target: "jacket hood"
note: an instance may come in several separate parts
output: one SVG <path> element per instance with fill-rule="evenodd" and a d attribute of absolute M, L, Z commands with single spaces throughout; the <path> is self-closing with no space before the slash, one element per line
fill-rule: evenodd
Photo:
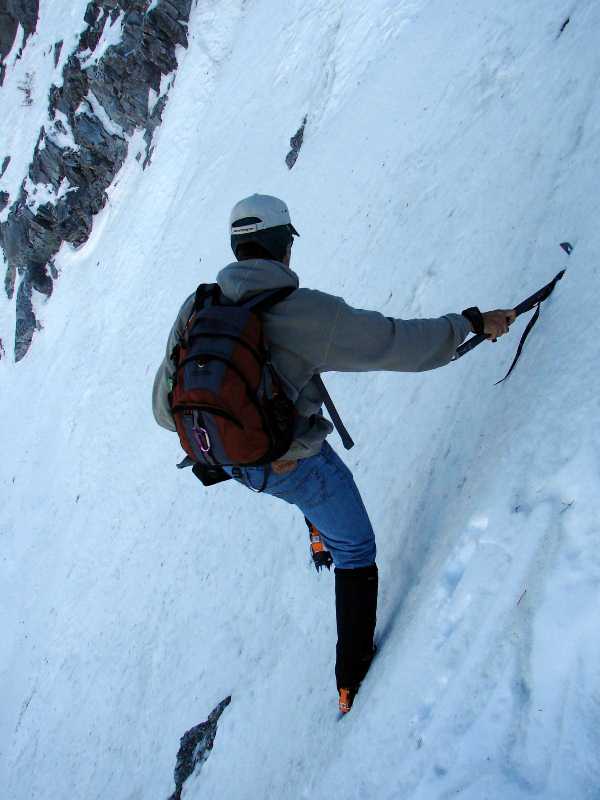
<path fill-rule="evenodd" d="M 260 259 L 252 259 L 239 262 L 232 262 L 220 271 L 217 276 L 217 282 L 225 295 L 234 302 L 245 300 L 252 295 L 265 291 L 287 287 L 299 288 L 299 279 L 297 274 L 280 262 Z"/>

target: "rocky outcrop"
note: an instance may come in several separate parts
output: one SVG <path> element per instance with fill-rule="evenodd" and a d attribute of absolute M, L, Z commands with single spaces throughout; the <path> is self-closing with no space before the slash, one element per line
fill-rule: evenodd
<path fill-rule="evenodd" d="M 177 756 L 177 761 L 174 773 L 176 788 L 168 800 L 180 800 L 183 784 L 192 773 L 206 761 L 213 747 L 219 718 L 231 701 L 231 696 L 228 696 L 216 706 L 206 721 L 188 730 L 180 740 L 180 746 Z"/>
<path fill-rule="evenodd" d="M 307 117 L 305 116 L 300 127 L 293 137 L 290 140 L 290 145 L 291 149 L 288 153 L 285 160 L 290 171 L 296 162 L 303 143 L 304 133 L 307 121 Z"/>
<path fill-rule="evenodd" d="M 63 42 L 64 41 L 60 40 L 54 44 L 53 54 L 54 62 L 54 66 L 57 67 L 59 62 L 62 50 Z"/>
<path fill-rule="evenodd" d="M 23 38 L 19 54 L 25 45 L 27 40 L 36 29 L 39 10 L 39 0 L 0 0 L 0 87 L 3 83 L 5 74 L 5 66 L 4 61 L 13 48 L 19 25 L 23 28 Z"/>
<path fill-rule="evenodd" d="M 0 213 L 8 204 L 9 200 L 9 196 L 8 192 L 4 191 L 0 191 Z M 0 169 L 0 179 L 3 177 L 9 165 L 11 160 L 10 156 L 6 156 L 3 161 L 2 166 Z"/>
<path fill-rule="evenodd" d="M 142 128 L 146 145 L 144 168 L 151 162 L 153 133 L 161 121 L 167 98 L 161 79 L 177 69 L 176 45 L 187 47 L 187 28 L 192 0 L 161 0 L 149 10 L 149 0 L 90 0 L 85 15 L 86 26 L 81 34 L 77 47 L 64 64 L 62 85 L 51 87 L 49 101 L 49 123 L 41 130 L 26 180 L 4 223 L 0 224 L 0 241 L 7 264 L 5 290 L 9 298 L 14 297 L 17 275 L 22 277 L 16 297 L 15 361 L 20 360 L 26 354 L 38 325 L 32 301 L 33 289 L 47 297 L 51 295 L 56 272 L 52 261 L 64 241 L 79 247 L 89 237 L 95 215 L 107 202 L 106 191 L 120 169 L 128 153 L 128 136 Z M 96 58 L 94 54 L 107 26 L 121 25 L 121 39 Z M 58 63 L 62 43 L 58 43 L 55 58 Z"/>

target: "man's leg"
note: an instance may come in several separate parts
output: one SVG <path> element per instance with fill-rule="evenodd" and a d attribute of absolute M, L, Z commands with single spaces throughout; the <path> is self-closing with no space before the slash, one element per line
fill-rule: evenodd
<path fill-rule="evenodd" d="M 378 585 L 378 567 L 374 564 L 369 566 L 352 569 L 335 569 L 336 612 L 338 638 L 336 652 L 336 681 L 341 703 L 340 710 L 344 712 L 349 710 L 355 695 L 370 666 L 373 655 L 373 637 L 375 632 Z M 347 695 L 342 697 L 342 690 L 347 690 Z"/>
<path fill-rule="evenodd" d="M 308 459 L 301 460 L 296 469 L 281 475 L 273 474 L 269 475 L 264 491 L 297 506 L 318 529 L 333 558 L 335 566 L 336 612 L 338 639 L 336 653 L 336 679 L 338 690 L 347 690 L 348 704 L 348 711 L 356 692 L 368 669 L 373 655 L 373 635 L 375 631 L 378 581 L 377 576 L 375 538 L 369 518 L 351 472 L 326 442 L 320 453 Z M 255 488 L 263 483 L 262 470 L 245 470 L 246 482 Z"/>

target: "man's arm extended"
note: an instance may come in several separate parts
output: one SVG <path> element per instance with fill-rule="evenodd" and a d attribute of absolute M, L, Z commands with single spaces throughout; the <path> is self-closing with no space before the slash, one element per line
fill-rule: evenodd
<path fill-rule="evenodd" d="M 450 362 L 457 348 L 473 330 L 471 323 L 464 315 L 451 313 L 438 318 L 405 320 L 387 317 L 378 312 L 352 308 L 338 297 L 336 314 L 331 330 L 329 343 L 325 352 L 321 371 L 373 371 L 382 370 L 416 372 L 434 369 Z M 512 311 L 498 310 L 482 314 L 485 334 L 494 339 L 506 333 L 515 315 Z"/>

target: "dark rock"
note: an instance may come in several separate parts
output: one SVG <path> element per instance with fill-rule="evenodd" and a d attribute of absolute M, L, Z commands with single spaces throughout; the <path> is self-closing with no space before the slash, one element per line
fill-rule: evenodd
<path fill-rule="evenodd" d="M 6 11 L 7 0 L 0 0 L 0 57 L 3 61 L 7 57 L 11 50 L 15 39 L 18 28 L 18 20 Z"/>
<path fill-rule="evenodd" d="M 158 37 L 163 40 L 169 41 L 186 47 L 188 46 L 187 33 L 187 27 L 178 22 L 178 12 L 170 6 L 168 2 L 163 1 L 163 3 L 157 6 L 150 12 L 149 17 L 152 21 Z M 171 8 L 171 13 L 168 12 Z"/>
<path fill-rule="evenodd" d="M 63 70 L 63 85 L 59 87 L 53 86 L 50 91 L 49 115 L 53 118 L 56 109 L 67 115 L 71 123 L 75 111 L 88 92 L 89 86 L 88 76 L 82 69 L 79 59 L 71 54 Z"/>
<path fill-rule="evenodd" d="M 75 52 L 70 55 L 62 70 L 62 85 L 50 88 L 49 113 L 55 133 L 71 134 L 76 147 L 56 144 L 61 139 L 42 128 L 29 170 L 31 183 L 51 186 L 56 193 L 64 180 L 68 182 L 70 191 L 54 202 L 37 207 L 30 202 L 24 184 L 5 222 L 0 224 L 0 241 L 7 263 L 5 289 L 9 298 L 13 298 L 17 275 L 23 276 L 17 295 L 18 312 L 15 357 L 20 360 L 30 345 L 37 326 L 31 300 L 32 289 L 50 297 L 57 272 L 51 263 L 64 240 L 78 246 L 89 238 L 95 214 L 107 203 L 106 191 L 127 157 L 127 142 L 125 137 L 106 129 L 87 99 L 90 91 L 112 122 L 128 135 L 142 128 L 146 145 L 144 168 L 151 162 L 153 134 L 161 122 L 168 95 L 161 96 L 150 111 L 148 103 L 150 88 L 159 93 L 162 77 L 178 68 L 174 50 L 179 45 L 187 46 L 187 27 L 192 0 L 162 0 L 148 13 L 148 0 L 90 0 L 85 13 L 86 28 L 82 32 Z M 107 49 L 97 63 L 85 67 L 80 54 L 95 51 L 106 25 L 114 21 L 123 12 L 121 41 Z M 0 0 L 0 12 L 8 5 L 34 9 L 37 20 L 37 0 Z M 54 45 L 55 65 L 60 60 L 62 41 Z M 58 111 L 65 115 L 66 124 L 56 116 Z"/>
<path fill-rule="evenodd" d="M 62 150 L 49 139 L 45 139 L 43 148 L 41 150 L 38 146 L 34 152 L 34 158 L 29 169 L 29 177 L 34 184 L 43 183 L 52 185 L 53 189 L 57 190 L 65 173 L 61 166 Z"/>
<path fill-rule="evenodd" d="M 0 179 L 3 177 L 9 165 L 11 160 L 11 156 L 6 156 L 2 162 L 2 166 L 0 170 Z"/>
<path fill-rule="evenodd" d="M 0 224 L 0 239 L 7 264 L 7 270 L 5 278 L 5 290 L 8 298 L 13 299 L 17 271 L 23 272 L 26 268 L 25 252 L 28 245 L 26 216 L 28 211 L 27 207 L 22 207 L 18 201 L 12 207 L 7 221 Z"/>
<path fill-rule="evenodd" d="M 116 165 L 115 174 L 121 167 L 127 152 L 127 146 L 124 138 L 107 133 L 103 125 L 97 117 L 87 113 L 80 113 L 74 117 L 74 121 L 72 127 L 73 137 L 76 143 L 81 149 L 80 153 L 81 163 L 86 164 L 101 171 L 103 161 Z"/>
<path fill-rule="evenodd" d="M 107 197 L 103 188 L 99 186 L 95 188 L 83 188 L 76 192 L 70 193 L 60 200 L 57 208 L 58 232 L 63 239 L 76 246 L 84 244 L 91 233 L 94 215 L 105 205 Z"/>
<path fill-rule="evenodd" d="M 2 224 L 2 244 L 9 267 L 13 267 L 21 274 L 26 273 L 29 268 L 33 269 L 37 265 L 46 263 L 60 248 L 61 241 L 54 224 L 56 212 L 53 206 L 46 204 L 40 207 L 35 214 L 22 201 L 17 201 L 11 209 L 7 222 Z"/>
<path fill-rule="evenodd" d="M 52 294 L 53 288 L 53 282 L 51 277 L 48 273 L 48 264 L 38 264 L 36 265 L 31 265 L 28 274 L 33 288 L 40 293 L 48 297 Z"/>
<path fill-rule="evenodd" d="M 35 32 L 39 14 L 39 0 L 6 0 L 5 4 L 8 10 L 13 16 L 17 18 L 24 30 L 25 37 L 24 42 Z"/>
<path fill-rule="evenodd" d="M 187 731 L 181 739 L 174 774 L 176 789 L 168 800 L 180 800 L 183 784 L 192 773 L 206 761 L 213 747 L 216 734 L 218 721 L 224 710 L 231 702 L 231 696 L 228 696 L 216 706 L 205 722 L 199 724 Z"/>
<path fill-rule="evenodd" d="M 144 138 L 147 146 L 145 159 L 143 165 L 144 171 L 149 164 L 150 164 L 154 148 L 152 146 L 152 141 L 155 129 L 162 123 L 162 115 L 168 99 L 168 96 L 165 94 L 157 101 L 148 122 Z"/>
<path fill-rule="evenodd" d="M 116 19 L 121 11 L 121 9 L 126 12 L 139 6 L 139 2 L 119 2 L 119 0 L 93 0 L 88 5 L 84 18 L 88 26 L 81 34 L 77 51 L 83 51 L 88 50 L 94 51 L 102 35 L 106 24 L 112 24 Z"/>
<path fill-rule="evenodd" d="M 30 346 L 37 323 L 32 304 L 32 286 L 28 280 L 23 280 L 17 292 L 16 311 L 15 348 L 15 361 L 18 362 L 25 356 Z"/>
<path fill-rule="evenodd" d="M 296 162 L 303 142 L 304 132 L 307 121 L 307 117 L 305 115 L 301 126 L 296 133 L 290 140 L 290 145 L 291 149 L 288 153 L 285 160 L 290 171 Z"/>
<path fill-rule="evenodd" d="M 54 46 L 54 63 L 55 67 L 58 66 L 63 45 L 63 40 L 59 40 L 61 41 L 56 42 Z"/>
<path fill-rule="evenodd" d="M 5 292 L 8 298 L 12 300 L 14 293 L 14 288 L 16 277 L 16 265 L 7 260 L 7 268 L 4 280 L 4 284 Z M 7 249 L 4 241 L 7 228 L 6 224 L 2 223 L 0 226 L 0 244 L 5 255 L 6 256 Z"/>
<path fill-rule="evenodd" d="M 21 49 L 25 46 L 27 39 L 35 32 L 39 11 L 39 0 L 0 0 L 0 58 L 2 62 L 10 52 L 14 43 L 19 24 L 23 27 L 24 34 Z"/>

